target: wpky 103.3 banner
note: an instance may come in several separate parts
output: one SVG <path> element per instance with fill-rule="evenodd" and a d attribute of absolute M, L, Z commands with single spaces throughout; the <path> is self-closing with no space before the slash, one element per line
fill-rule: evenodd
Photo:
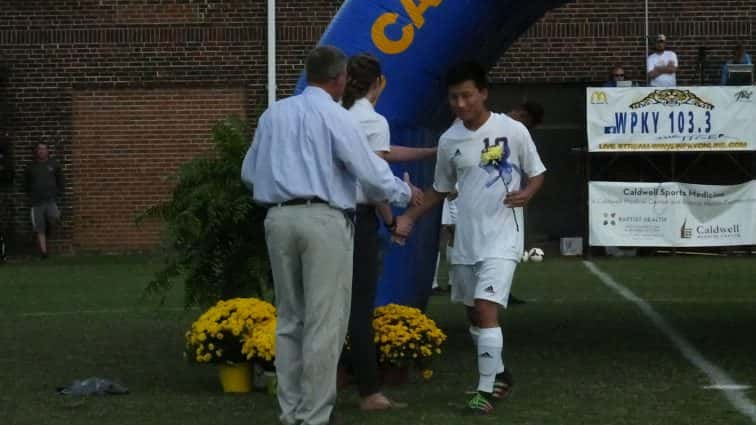
<path fill-rule="evenodd" d="M 612 182 L 595 181 L 589 183 L 589 234 L 590 246 L 635 246 L 678 247 L 756 245 L 756 179 L 745 184 L 725 186 L 687 184 L 674 182 L 656 183 Z"/>
<path fill-rule="evenodd" d="M 651 87 L 603 88 L 588 88 L 586 93 L 587 113 L 587 131 L 589 152 L 653 151 L 743 151 L 756 150 L 756 86 L 712 86 L 704 87 L 655 88 Z"/>

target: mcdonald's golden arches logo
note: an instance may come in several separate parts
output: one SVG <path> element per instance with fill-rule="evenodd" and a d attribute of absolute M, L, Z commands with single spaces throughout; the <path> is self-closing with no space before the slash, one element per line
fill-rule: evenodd
<path fill-rule="evenodd" d="M 594 104 L 608 104 L 608 99 L 607 94 L 603 91 L 596 91 L 591 94 L 591 103 Z"/>

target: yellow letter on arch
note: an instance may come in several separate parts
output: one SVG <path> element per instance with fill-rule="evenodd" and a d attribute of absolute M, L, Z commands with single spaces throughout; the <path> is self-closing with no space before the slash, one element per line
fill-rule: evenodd
<path fill-rule="evenodd" d="M 371 30 L 371 37 L 376 47 L 382 52 L 386 54 L 399 54 L 406 50 L 411 44 L 414 38 L 414 28 L 412 24 L 405 25 L 402 29 L 402 37 L 398 40 L 392 40 L 387 37 L 385 33 L 386 26 L 395 24 L 400 14 L 387 12 L 378 17 L 374 23 Z"/>
<path fill-rule="evenodd" d="M 425 21 L 423 15 L 429 7 L 436 7 L 441 4 L 442 0 L 420 0 L 419 5 L 415 3 L 415 0 L 401 0 L 402 5 L 415 26 L 419 29 L 423 26 Z"/>

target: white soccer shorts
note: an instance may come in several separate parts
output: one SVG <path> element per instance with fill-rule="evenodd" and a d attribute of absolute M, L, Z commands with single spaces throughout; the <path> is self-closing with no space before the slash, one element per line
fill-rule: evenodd
<path fill-rule="evenodd" d="M 509 259 L 497 258 L 493 258 L 484 260 L 473 265 L 451 265 L 451 272 L 454 283 L 451 292 L 451 301 L 460 302 L 470 307 L 474 306 L 474 299 L 481 299 L 497 303 L 506 308 L 517 262 Z"/>

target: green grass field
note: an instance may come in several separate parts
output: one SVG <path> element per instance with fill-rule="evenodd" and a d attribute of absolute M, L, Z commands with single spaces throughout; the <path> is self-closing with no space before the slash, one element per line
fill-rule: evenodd
<path fill-rule="evenodd" d="M 214 366 L 194 366 L 182 360 L 183 334 L 199 311 L 181 309 L 181 291 L 175 291 L 164 306 L 140 299 L 143 287 L 159 264 L 145 257 L 78 257 L 0 265 L 0 424 L 276 424 L 276 399 L 264 394 L 222 395 Z M 351 424 L 501 424 L 564 425 L 649 424 L 670 425 L 751 424 L 755 421 L 738 412 L 719 391 L 701 388 L 709 384 L 707 376 L 686 360 L 669 340 L 638 309 L 592 275 L 580 260 L 549 258 L 542 264 L 524 264 L 518 271 L 514 292 L 529 303 L 508 309 L 503 316 L 507 361 L 515 373 L 516 387 L 512 397 L 499 405 L 494 416 L 479 418 L 460 417 L 459 410 L 476 381 L 475 364 L 462 308 L 437 295 L 432 298 L 429 313 L 450 336 L 443 356 L 435 365 L 436 374 L 429 384 L 417 380 L 405 386 L 385 389 L 390 396 L 409 403 L 410 409 L 366 415 L 357 409 L 354 391 L 341 393 L 337 409 Z M 707 359 L 741 384 L 756 385 L 756 258 L 667 258 L 598 259 L 594 264 L 649 303 Z M 54 388 L 89 375 L 118 379 L 130 388 L 131 394 L 122 396 L 75 398 L 57 395 Z M 755 389 L 744 393 L 753 404 Z"/>

